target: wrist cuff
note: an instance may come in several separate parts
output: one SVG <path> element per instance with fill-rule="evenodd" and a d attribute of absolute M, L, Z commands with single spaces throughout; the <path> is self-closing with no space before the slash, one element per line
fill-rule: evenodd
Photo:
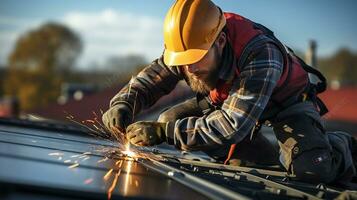
<path fill-rule="evenodd" d="M 175 126 L 175 122 L 167 122 L 166 125 L 165 132 L 166 138 L 166 142 L 170 145 L 174 145 L 174 140 L 175 132 L 174 134 Z"/>
<path fill-rule="evenodd" d="M 120 104 L 125 105 L 129 108 L 127 109 L 131 111 L 129 112 L 133 112 L 133 107 L 129 102 L 125 101 L 118 101 L 109 106 L 112 107 L 113 107 Z"/>

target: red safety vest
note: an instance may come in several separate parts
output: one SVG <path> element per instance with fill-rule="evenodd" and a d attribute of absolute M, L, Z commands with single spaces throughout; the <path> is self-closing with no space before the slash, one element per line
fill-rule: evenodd
<path fill-rule="evenodd" d="M 273 35 L 273 34 L 266 30 L 261 25 L 260 27 L 255 23 L 239 15 L 231 13 L 224 13 L 226 21 L 228 40 L 232 47 L 235 55 L 238 61 L 237 65 L 244 62 L 240 60 L 247 56 L 242 55 L 247 46 L 252 39 L 261 34 L 265 34 L 273 39 L 283 54 L 284 58 L 284 62 L 283 71 L 279 80 L 275 88 L 274 89 L 267 106 L 268 108 L 272 108 L 273 105 L 278 106 L 280 110 L 285 107 L 291 99 L 298 99 L 304 92 L 308 91 L 310 86 L 307 72 L 313 73 L 319 77 L 322 82 L 319 84 L 315 85 L 316 93 L 314 94 L 322 92 L 326 89 L 326 79 L 321 73 L 307 65 L 299 58 L 293 54 L 287 53 L 285 48 Z M 218 80 L 215 89 L 211 90 L 209 95 L 213 104 L 220 105 L 228 97 L 231 86 L 232 83 L 222 80 Z M 327 109 L 321 100 L 313 97 L 317 103 L 316 105 L 320 110 L 320 114 L 327 112 Z M 235 150 L 236 144 L 232 144 L 231 146 L 224 164 L 227 164 Z M 240 73 L 238 69 L 242 66 L 236 66 L 236 76 L 238 77 Z"/>
<path fill-rule="evenodd" d="M 297 57 L 292 54 L 288 54 L 285 49 L 278 40 L 274 37 L 274 40 L 280 48 L 284 56 L 284 62 L 283 71 L 267 106 L 269 106 L 274 103 L 282 103 L 286 100 L 295 95 L 301 95 L 307 86 L 309 81 L 307 72 L 303 68 Z M 264 31 L 256 27 L 255 23 L 239 15 L 231 13 L 224 13 L 226 21 L 228 40 L 232 47 L 235 55 L 238 61 L 241 59 L 243 52 L 250 41 L 255 37 L 261 34 L 266 34 Z M 210 91 L 210 99 L 215 104 L 220 104 L 228 97 L 231 86 L 231 83 L 224 82 L 223 80 L 219 80 L 216 85 L 216 88 Z M 239 76 L 240 73 L 238 69 L 241 66 L 236 66 L 236 76 Z"/>

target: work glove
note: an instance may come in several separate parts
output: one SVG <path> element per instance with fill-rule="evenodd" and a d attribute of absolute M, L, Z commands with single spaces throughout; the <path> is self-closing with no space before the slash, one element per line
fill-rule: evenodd
<path fill-rule="evenodd" d="M 125 133 L 125 130 L 128 125 L 132 122 L 132 111 L 128 105 L 121 103 L 111 107 L 103 114 L 102 119 L 103 123 L 106 127 L 108 130 L 112 131 L 117 128 L 120 132 Z"/>
<path fill-rule="evenodd" d="M 162 142 L 166 141 L 166 127 L 167 123 L 157 122 L 143 121 L 139 121 L 127 127 L 127 130 L 126 137 L 129 142 L 135 145 L 142 146 L 149 146 L 161 144 Z"/>

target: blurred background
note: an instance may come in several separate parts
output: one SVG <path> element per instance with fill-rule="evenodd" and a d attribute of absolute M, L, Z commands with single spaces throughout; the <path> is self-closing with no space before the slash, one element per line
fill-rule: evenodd
<path fill-rule="evenodd" d="M 119 0 L 94 0 L 90 1 L 80 0 L 73 1 L 69 0 L 54 1 L 40 0 L 0 0 L 0 117 L 46 118 L 63 120 L 70 114 L 81 120 L 93 118 L 93 112 L 100 113 L 108 108 L 109 101 L 129 79 L 154 59 L 160 56 L 163 50 L 162 26 L 165 15 L 173 1 L 169 0 L 133 0 L 129 1 Z M 353 0 L 318 0 L 310 1 L 274 0 L 270 1 L 256 0 L 240 0 L 235 1 L 213 0 L 223 10 L 240 14 L 271 29 L 282 42 L 289 46 L 308 63 L 322 71 L 328 79 L 329 89 L 321 96 L 331 110 L 325 117 L 329 130 L 344 130 L 357 135 L 357 27 L 355 21 L 357 17 L 357 2 Z M 157 113 L 160 109 L 184 99 L 193 94 L 184 84 L 179 84 L 175 91 L 161 100 L 150 110 L 146 110 L 143 115 Z"/>

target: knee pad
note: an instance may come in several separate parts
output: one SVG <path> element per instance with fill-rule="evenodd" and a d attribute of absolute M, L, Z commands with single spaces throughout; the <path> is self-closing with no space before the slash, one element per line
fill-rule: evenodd
<path fill-rule="evenodd" d="M 337 173 L 337 169 L 333 166 L 333 162 L 331 153 L 329 149 L 314 149 L 309 151 L 303 152 L 297 157 L 293 159 L 290 167 L 290 171 L 295 175 L 294 179 L 306 182 L 315 183 L 331 183 L 335 178 Z"/>

